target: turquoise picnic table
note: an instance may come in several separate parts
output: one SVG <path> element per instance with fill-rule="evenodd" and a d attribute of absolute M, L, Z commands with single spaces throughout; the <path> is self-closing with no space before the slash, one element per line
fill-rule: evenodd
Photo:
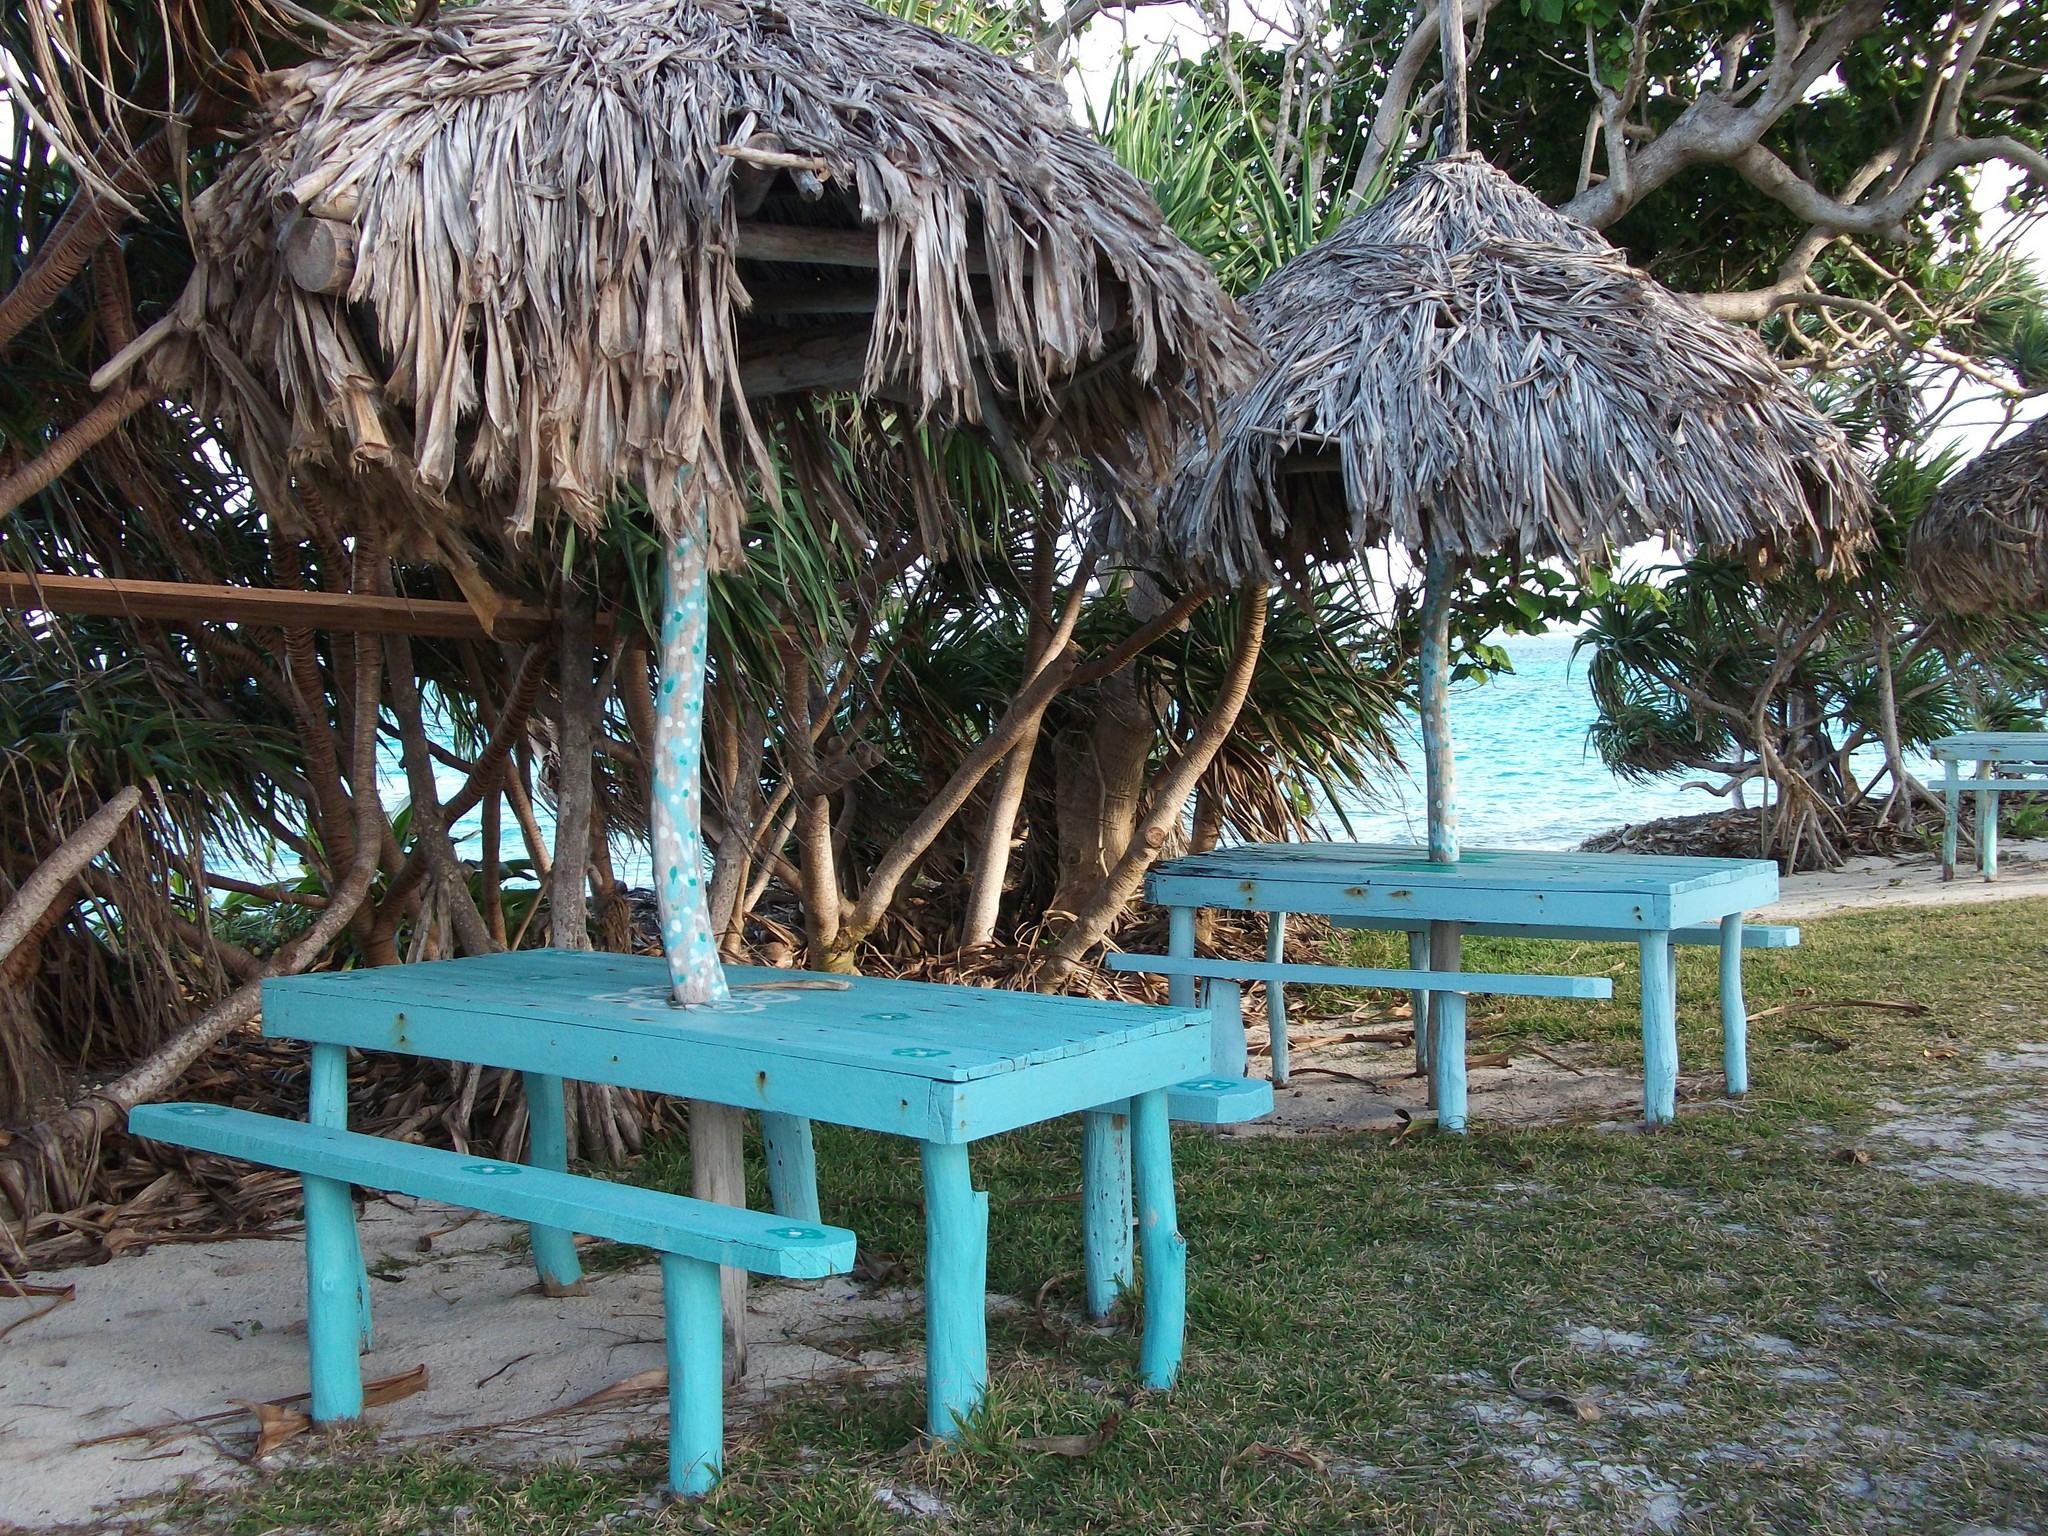
<path fill-rule="evenodd" d="M 1193 957 L 1197 911 L 1206 908 L 1269 913 L 1268 960 L 1279 966 L 1287 914 L 1323 914 L 1339 926 L 1408 931 L 1411 972 L 1428 970 L 1428 923 L 1458 923 L 1469 932 L 1560 939 L 1633 939 L 1641 954 L 1645 1120 L 1659 1125 L 1675 1118 L 1677 1059 L 1674 943 L 1711 941 L 1720 947 L 1725 1072 L 1731 1096 L 1747 1090 L 1746 1015 L 1740 986 L 1743 948 L 1797 944 L 1796 928 L 1746 929 L 1744 914 L 1778 899 L 1778 870 L 1769 861 L 1507 849 L 1469 849 L 1454 863 L 1434 865 L 1416 845 L 1304 842 L 1227 847 L 1162 863 L 1147 877 L 1149 899 L 1169 909 L 1169 957 Z M 1277 1077 L 1285 1077 L 1285 1007 L 1281 987 L 1268 990 Z M 1439 1071 L 1456 1075 L 1454 1094 L 1439 1086 L 1439 1097 L 1459 1106 L 1453 1129 L 1463 1129 L 1463 1060 L 1439 1059 Z M 1169 979 L 1170 1001 L 1192 1003 L 1195 979 L 1180 975 Z M 1426 993 L 1417 995 L 1418 1049 L 1427 1007 Z"/>
<path fill-rule="evenodd" d="M 566 1167 L 562 1079 L 571 1078 L 712 1101 L 761 1112 L 777 1214 L 810 1223 L 819 1220 L 809 1124 L 815 1120 L 911 1138 L 919 1143 L 925 1192 L 928 1428 L 949 1438 L 982 1399 L 987 1379 L 985 1311 L 988 1197 L 972 1187 L 968 1148 L 973 1141 L 1066 1115 L 1083 1117 L 1083 1255 L 1093 1302 L 1131 1283 L 1134 1213 L 1145 1288 L 1140 1374 L 1151 1387 L 1171 1385 L 1183 1351 L 1186 1247 L 1178 1229 L 1169 1132 L 1169 1089 L 1190 1105 L 1230 1101 L 1243 1087 L 1210 1080 L 1211 1024 L 1207 1011 L 902 981 L 730 966 L 731 1001 L 674 1008 L 662 959 L 545 950 L 431 963 L 299 976 L 264 983 L 263 1033 L 313 1043 L 310 1122 L 332 1128 L 346 1125 L 346 1049 L 392 1052 L 513 1069 L 526 1075 L 532 1165 Z M 533 1250 L 544 1284 L 565 1289 L 580 1277 L 569 1230 L 534 1225 Z"/>
<path fill-rule="evenodd" d="M 1931 755 L 1944 766 L 1945 821 L 1942 852 L 1943 880 L 1952 880 L 1955 876 L 1961 796 L 1966 789 L 1977 795 L 1978 867 L 1984 881 L 1996 880 L 1998 873 L 1997 803 L 2000 792 L 2048 792 L 2048 733 L 1980 731 L 1954 734 L 1935 741 L 1930 748 Z M 1977 775 L 1964 780 L 1959 770 L 1964 763 L 1976 765 Z"/>

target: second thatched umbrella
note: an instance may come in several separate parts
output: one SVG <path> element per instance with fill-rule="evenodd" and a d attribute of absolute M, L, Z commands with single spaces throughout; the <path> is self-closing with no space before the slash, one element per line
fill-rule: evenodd
<path fill-rule="evenodd" d="M 1957 613 L 2048 612 L 2048 417 L 2042 418 L 2006 442 L 1973 458 L 1940 487 L 1907 533 L 1908 576 L 1916 594 L 1931 607 Z"/>
<path fill-rule="evenodd" d="M 1808 548 L 1825 562 L 1846 558 L 1867 536 L 1870 492 L 1844 437 L 1752 339 L 1637 271 L 1596 232 L 1560 214 L 1474 155 L 1453 155 L 1424 164 L 1378 204 L 1275 274 L 1246 304 L 1273 360 L 1187 460 L 1152 531 L 1161 546 L 1221 583 L 1356 558 L 1371 549 L 1401 549 L 1424 566 L 1421 699 L 1432 861 L 1457 860 L 1447 689 L 1449 615 L 1462 562 L 1498 552 L 1578 563 L 1653 537 L 1682 546 Z"/>

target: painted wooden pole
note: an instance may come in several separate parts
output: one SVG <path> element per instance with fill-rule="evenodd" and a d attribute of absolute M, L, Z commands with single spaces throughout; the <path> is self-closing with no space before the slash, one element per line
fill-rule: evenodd
<path fill-rule="evenodd" d="M 1130 1104 L 1139 1245 L 1143 1268 L 1144 1313 L 1139 1377 L 1145 1386 L 1164 1390 L 1174 1385 L 1183 1353 L 1186 1304 L 1186 1243 L 1178 1228 L 1166 1092 L 1162 1088 L 1132 1097 Z"/>
<path fill-rule="evenodd" d="M 1669 931 L 1646 932 L 1639 941 L 1642 982 L 1642 1017 L 1644 1069 L 1645 1121 L 1654 1126 L 1670 1124 L 1675 1118 L 1675 1094 L 1678 1065 L 1675 998 L 1672 987 Z"/>
<path fill-rule="evenodd" d="M 739 1207 L 746 1206 L 745 1174 L 743 1158 L 744 1110 L 702 1099 L 687 1100 L 693 1198 Z M 744 1377 L 747 1367 L 747 1318 L 748 1270 L 729 1265 L 722 1270 L 722 1306 L 726 1380 L 736 1383 Z"/>
<path fill-rule="evenodd" d="M 1211 1074 L 1241 1078 L 1246 1072 L 1248 1056 L 1241 984 L 1235 980 L 1212 978 L 1202 984 L 1202 1003 L 1211 1013 Z"/>
<path fill-rule="evenodd" d="M 665 1252 L 661 1255 L 669 1397 L 669 1450 L 671 1487 L 678 1495 L 697 1496 L 710 1491 L 722 1471 L 723 1401 L 719 1267 L 711 1262 Z"/>
<path fill-rule="evenodd" d="M 964 1143 L 922 1142 L 921 1147 L 927 1226 L 926 1278 L 927 1428 L 933 1439 L 957 1439 L 963 1422 L 981 1405 L 987 1383 L 986 1286 L 988 1196 L 972 1188 L 968 1148 Z"/>
<path fill-rule="evenodd" d="M 1434 552 L 1426 558 L 1419 670 L 1419 711 L 1423 738 L 1427 808 L 1428 860 L 1434 864 L 1456 864 L 1459 856 L 1453 744 L 1448 707 L 1450 613 L 1458 573 L 1455 561 Z M 1454 994 L 1434 993 L 1430 995 L 1430 1046 L 1426 1059 L 1436 1064 L 1430 1080 L 1429 1102 L 1439 1110 L 1439 1127 L 1462 1131 L 1464 1120 L 1462 1102 L 1453 1122 L 1446 1120 L 1438 1076 L 1446 1056 L 1436 1038 L 1445 1031 L 1444 998 Z M 1431 922 L 1429 930 L 1429 969 L 1454 972 L 1462 969 L 1461 929 L 1457 923 Z M 1461 1099 L 1464 1091 L 1463 1034 L 1463 998 L 1458 1003 L 1458 1086 Z"/>
<path fill-rule="evenodd" d="M 707 662 L 708 586 L 705 534 L 701 524 L 695 531 L 669 542 L 664 552 L 665 599 L 662 623 L 652 807 L 653 849 L 664 953 L 667 957 L 674 1000 L 678 1005 L 723 1001 L 730 996 L 711 930 L 704 867 L 700 783 L 702 731 Z"/>
<path fill-rule="evenodd" d="M 347 1047 L 333 1044 L 313 1044 L 310 1054 L 308 1124 L 335 1129 L 347 1130 Z M 367 1351 L 373 1344 L 373 1325 L 367 1273 L 361 1256 L 359 1235 L 351 1212 L 346 1231 L 355 1273 L 360 1348 Z"/>
<path fill-rule="evenodd" d="M 1747 1047 L 1747 1017 L 1742 968 L 1744 916 L 1739 912 L 1723 916 L 1720 926 L 1720 980 L 1726 1093 L 1733 1098 L 1748 1092 Z"/>
<path fill-rule="evenodd" d="M 1450 1133 L 1465 1133 L 1468 1121 L 1468 1092 L 1466 1050 L 1466 995 L 1454 992 L 1432 992 L 1433 1011 L 1432 1044 L 1435 1053 L 1432 1080 L 1439 1128 Z"/>
<path fill-rule="evenodd" d="M 1277 980 L 1266 982 L 1266 993 L 1270 1048 L 1270 1077 L 1275 1086 L 1284 1086 L 1288 1082 L 1289 1066 L 1286 1006 L 1284 984 Z M 1267 961 L 1272 964 L 1284 964 L 1287 914 L 1275 911 L 1269 917 L 1267 940 Z"/>
<path fill-rule="evenodd" d="M 563 1080 L 559 1076 L 530 1072 L 522 1074 L 528 1114 L 528 1165 L 565 1173 L 568 1165 L 567 1131 Z M 571 1232 L 563 1228 L 529 1226 L 530 1242 L 542 1292 L 550 1297 L 583 1294 L 582 1275 Z"/>
<path fill-rule="evenodd" d="M 760 1117 L 773 1210 L 779 1215 L 804 1222 L 821 1222 L 812 1127 L 809 1118 L 781 1113 L 763 1112 Z"/>
<path fill-rule="evenodd" d="M 346 1182 L 308 1174 L 302 1177 L 306 1230 L 305 1245 L 308 1287 L 308 1331 L 311 1386 L 311 1415 L 317 1423 L 358 1420 L 363 1410 L 359 1354 L 362 1332 L 359 1280 L 362 1270 L 350 1188 Z"/>
<path fill-rule="evenodd" d="M 1978 790 L 1976 797 L 1980 875 L 1986 881 L 1995 881 L 1998 873 L 1998 792 L 1994 790 Z M 1997 763 L 1986 761 L 1979 765 L 1978 777 L 1995 780 L 1999 770 Z"/>
<path fill-rule="evenodd" d="M 1430 1045 L 1431 994 L 1425 990 L 1411 991 L 1410 997 L 1414 1028 L 1415 1075 L 1428 1078 L 1432 1070 L 1433 1060 Z M 1414 970 L 1428 970 L 1430 961 L 1430 935 L 1426 929 L 1410 930 L 1407 935 L 1409 967 Z"/>
<path fill-rule="evenodd" d="M 1174 907 L 1169 909 L 1168 956 L 1176 958 L 1193 958 L 1195 953 L 1196 911 L 1193 907 Z M 1194 1007 L 1196 1002 L 1196 978 L 1189 976 L 1169 976 L 1168 981 L 1168 1004 L 1179 1007 Z"/>
<path fill-rule="evenodd" d="M 1952 758 L 1944 761 L 1944 783 L 1943 787 L 1945 814 L 1942 848 L 1942 879 L 1951 882 L 1955 877 L 1961 797 L 1958 762 Z"/>
<path fill-rule="evenodd" d="M 1120 1292 L 1133 1284 L 1133 1213 L 1130 1136 L 1127 1106 L 1119 1104 L 1082 1112 L 1083 1274 L 1087 1316 L 1099 1319 L 1110 1314 Z"/>

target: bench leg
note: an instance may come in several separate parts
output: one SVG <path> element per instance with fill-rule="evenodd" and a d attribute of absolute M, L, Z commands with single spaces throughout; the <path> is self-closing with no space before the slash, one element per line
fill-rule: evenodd
<path fill-rule="evenodd" d="M 1083 1261 L 1086 1312 L 1092 1318 L 1103 1318 L 1112 1310 L 1120 1290 L 1130 1287 L 1133 1280 L 1131 1157 L 1128 1114 L 1099 1108 L 1082 1113 Z"/>
<path fill-rule="evenodd" d="M 1998 877 L 1998 791 L 1980 791 L 1978 795 L 1981 857 L 1981 873 L 1985 881 L 1995 881 Z"/>
<path fill-rule="evenodd" d="M 1288 1081 L 1289 1067 L 1286 1006 L 1284 984 L 1276 980 L 1265 985 L 1270 1046 L 1270 1079 L 1277 1086 L 1284 1086 Z M 1267 961 L 1272 964 L 1285 964 L 1286 913 L 1274 912 L 1269 917 L 1267 940 Z"/>
<path fill-rule="evenodd" d="M 1174 907 L 1169 909 L 1168 957 L 1192 959 L 1195 952 L 1196 910 L 1189 907 Z M 1169 1005 L 1181 1007 L 1196 1006 L 1196 978 L 1189 976 L 1170 976 L 1167 980 Z"/>
<path fill-rule="evenodd" d="M 710 1491 L 722 1471 L 723 1384 L 720 1268 L 714 1263 L 664 1252 L 661 1256 L 668 1378 L 670 1485 L 677 1495 L 696 1496 Z"/>
<path fill-rule="evenodd" d="M 1417 1076 L 1428 1077 L 1433 1069 L 1433 1058 L 1430 1046 L 1430 992 L 1413 990 L 1410 995 L 1414 1024 L 1415 1072 Z M 1411 930 L 1407 933 L 1409 968 L 1415 970 L 1427 970 L 1431 967 L 1429 937 L 1426 930 Z"/>
<path fill-rule="evenodd" d="M 927 1428 L 933 1439 L 956 1439 L 962 1423 L 981 1405 L 987 1383 L 986 1288 L 988 1196 L 972 1188 L 968 1148 L 964 1143 L 921 1143 L 927 1226 L 926 1280 Z"/>
<path fill-rule="evenodd" d="M 1642 1026 L 1643 1034 L 1645 1119 L 1651 1126 L 1669 1124 L 1675 1117 L 1675 1093 L 1678 1064 L 1675 999 L 1670 960 L 1670 935 L 1668 931 L 1646 932 L 1639 941 L 1642 982 Z"/>
<path fill-rule="evenodd" d="M 350 1186 L 344 1181 L 308 1174 L 302 1177 L 305 1210 L 311 1415 L 319 1423 L 360 1419 L 363 1407 L 359 1354 L 362 1330 L 358 1285 L 362 1271 Z"/>
<path fill-rule="evenodd" d="M 1466 995 L 1454 992 L 1432 993 L 1435 1016 L 1431 1042 L 1434 1054 L 1431 1083 L 1437 1109 L 1437 1126 L 1443 1131 L 1462 1134 L 1467 1130 L 1468 1104 L 1466 1033 Z"/>
<path fill-rule="evenodd" d="M 1720 983 L 1726 1092 L 1731 1097 L 1743 1096 L 1748 1090 L 1747 1048 L 1747 1017 L 1742 974 L 1744 917 L 1740 912 L 1723 916 L 1720 927 Z"/>
<path fill-rule="evenodd" d="M 1950 760 L 1944 762 L 1944 776 L 1943 791 L 1945 814 L 1942 849 L 1942 879 L 1951 882 L 1955 877 L 1960 807 L 1960 788 L 1957 762 Z"/>
<path fill-rule="evenodd" d="M 1212 978 L 1203 981 L 1199 993 L 1199 1005 L 1211 1012 L 1212 1050 L 1210 1070 L 1215 1075 L 1240 1077 L 1245 1075 L 1248 1057 L 1241 985 L 1235 981 Z"/>
<path fill-rule="evenodd" d="M 347 1130 L 347 1047 L 333 1044 L 315 1044 L 311 1049 L 308 1124 Z M 361 1255 L 360 1237 L 352 1215 L 347 1228 L 356 1280 L 360 1348 L 367 1351 L 373 1343 L 372 1315 L 366 1268 Z"/>
<path fill-rule="evenodd" d="M 762 1112 L 761 1124 L 773 1210 L 779 1215 L 797 1221 L 817 1223 L 821 1222 L 812 1127 L 809 1118 L 774 1112 Z"/>
<path fill-rule="evenodd" d="M 528 1116 L 528 1165 L 559 1172 L 567 1171 L 567 1136 L 563 1082 L 559 1076 L 530 1072 L 523 1074 Z M 534 1225 L 529 1228 L 531 1247 L 542 1292 L 550 1297 L 582 1294 L 580 1262 L 575 1252 L 572 1233 L 564 1229 Z"/>
<path fill-rule="evenodd" d="M 1173 1386 L 1183 1354 L 1186 1304 L 1186 1242 L 1178 1228 L 1166 1091 L 1154 1090 L 1130 1099 L 1139 1238 L 1143 1263 L 1144 1311 L 1139 1374 L 1145 1386 L 1163 1390 Z"/>

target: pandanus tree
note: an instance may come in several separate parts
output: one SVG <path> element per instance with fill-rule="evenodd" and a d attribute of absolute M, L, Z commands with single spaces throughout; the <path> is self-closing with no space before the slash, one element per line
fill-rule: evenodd
<path fill-rule="evenodd" d="M 1419 689 L 1431 862 L 1456 862 L 1458 849 L 1447 697 L 1451 612 L 1465 565 L 1488 554 L 1580 564 L 1642 540 L 1765 551 L 1805 543 L 1827 560 L 1848 559 L 1867 534 L 1869 489 L 1844 436 L 1751 338 L 1635 269 L 1595 231 L 1557 211 L 1465 149 L 1465 39 L 1457 26 L 1442 29 L 1446 89 L 1439 157 L 1410 172 L 1386 197 L 1281 269 L 1245 301 L 1271 363 L 1227 404 L 1215 430 L 1194 441 L 1154 528 L 1124 533 L 1219 583 L 1308 577 L 1318 566 L 1394 549 L 1423 568 Z M 1431 937 L 1436 966 L 1456 968 L 1456 927 L 1439 924 Z"/>
<path fill-rule="evenodd" d="M 1021 474 L 1055 459 L 1081 465 L 1099 485 L 1135 493 L 1162 473 L 1175 419 L 1199 414 L 1245 352 L 1235 311 L 1198 259 L 1166 233 L 1145 191 L 1072 123 L 1054 86 L 989 52 L 846 0 L 712 6 L 679 0 L 621 4 L 479 4 L 421 26 L 336 26 L 327 57 L 266 78 L 252 140 L 192 209 L 198 268 L 175 310 L 105 370 L 103 384 L 138 367 L 222 421 L 271 515 L 289 520 L 297 475 L 317 465 L 392 547 L 441 552 L 469 537 L 520 539 L 549 517 L 593 528 L 618 488 L 637 487 L 666 540 L 654 819 L 663 938 L 678 1003 L 714 1002 L 725 990 L 705 901 L 699 795 L 708 572 L 735 561 L 748 499 L 778 481 L 770 452 L 846 416 L 798 409 L 807 398 L 853 396 L 873 435 L 977 431 Z"/>

